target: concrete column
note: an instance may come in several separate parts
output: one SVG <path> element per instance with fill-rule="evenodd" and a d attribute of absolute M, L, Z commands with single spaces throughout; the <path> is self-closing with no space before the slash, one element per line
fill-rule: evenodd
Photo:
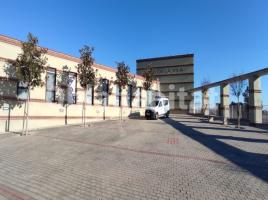
<path fill-rule="evenodd" d="M 209 116 L 209 100 L 208 89 L 204 89 L 206 90 L 202 90 L 202 111 L 204 116 Z"/>
<path fill-rule="evenodd" d="M 261 90 L 260 81 L 260 77 L 252 77 L 250 78 L 249 79 L 249 117 L 250 123 L 255 124 L 253 125 L 262 123 L 262 103 Z"/>
<path fill-rule="evenodd" d="M 230 117 L 229 106 L 229 84 L 225 84 L 220 86 L 220 96 L 221 100 L 220 109 L 221 116 L 223 117 L 223 124 L 226 125 L 228 124 L 228 118 Z"/>
<path fill-rule="evenodd" d="M 195 113 L 194 110 L 194 100 L 193 93 L 192 92 L 188 92 L 188 95 L 191 99 L 188 105 L 188 114 L 194 114 Z"/>

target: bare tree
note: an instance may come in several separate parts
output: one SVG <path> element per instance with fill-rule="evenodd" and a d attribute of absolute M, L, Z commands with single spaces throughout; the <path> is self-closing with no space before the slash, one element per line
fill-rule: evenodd
<path fill-rule="evenodd" d="M 244 99 L 244 103 L 246 106 L 246 114 L 248 119 L 249 115 L 249 87 L 248 85 L 242 95 Z"/>
<path fill-rule="evenodd" d="M 210 78 L 204 78 L 201 82 L 201 86 L 204 86 L 210 84 L 212 82 L 208 79 Z"/>
<path fill-rule="evenodd" d="M 78 75 L 81 87 L 84 89 L 84 98 L 82 116 L 82 121 L 85 127 L 86 123 L 86 96 L 87 90 L 89 85 L 92 85 L 94 87 L 96 81 L 96 77 L 95 72 L 93 68 L 94 60 L 92 56 L 92 54 L 94 50 L 94 48 L 90 47 L 85 45 L 82 49 L 79 50 L 80 54 L 81 64 L 80 62 L 77 66 Z"/>
<path fill-rule="evenodd" d="M 230 84 L 231 94 L 237 98 L 237 127 L 240 128 L 241 111 L 240 106 L 240 98 L 243 94 L 245 92 L 246 84 L 245 80 L 238 80 L 235 82 Z M 238 76 L 234 74 L 233 77 L 237 77 Z"/>
<path fill-rule="evenodd" d="M 247 86 L 245 90 L 242 95 L 243 95 L 244 99 L 244 101 L 247 105 L 249 102 L 249 87 Z"/>
<path fill-rule="evenodd" d="M 26 42 L 22 42 L 22 53 L 19 54 L 15 61 L 10 61 L 10 63 L 11 67 L 15 68 L 16 74 L 16 78 L 18 79 L 19 83 L 20 84 L 27 88 L 27 100 L 25 103 L 24 115 L 23 120 L 23 127 L 22 134 L 28 135 L 28 125 L 29 111 L 30 91 L 36 87 L 38 87 L 43 86 L 44 82 L 42 80 L 42 74 L 45 70 L 45 66 L 47 62 L 47 58 L 45 56 L 47 49 L 42 48 L 37 46 L 38 44 L 38 38 L 33 35 L 30 32 L 27 37 L 27 41 Z M 24 127 L 24 121 L 25 123 L 26 123 Z M 26 122 L 25 122 L 25 118 L 26 118 Z"/>

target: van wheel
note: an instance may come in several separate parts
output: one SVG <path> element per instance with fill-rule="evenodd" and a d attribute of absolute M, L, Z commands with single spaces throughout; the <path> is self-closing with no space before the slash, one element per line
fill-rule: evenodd
<path fill-rule="evenodd" d="M 159 117 L 158 113 L 155 114 L 155 119 L 157 120 Z"/>
<path fill-rule="evenodd" d="M 169 110 L 166 114 L 166 118 L 169 118 Z"/>

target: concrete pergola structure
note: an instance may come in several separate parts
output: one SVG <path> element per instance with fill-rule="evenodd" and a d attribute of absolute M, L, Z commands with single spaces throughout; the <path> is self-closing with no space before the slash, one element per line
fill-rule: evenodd
<path fill-rule="evenodd" d="M 202 109 L 205 116 L 209 116 L 209 96 L 208 89 L 215 87 L 220 86 L 220 102 L 221 114 L 223 118 L 223 124 L 227 124 L 229 116 L 230 118 L 229 107 L 229 86 L 230 84 L 238 81 L 247 80 L 249 81 L 249 117 L 250 123 L 254 125 L 262 123 L 262 106 L 260 78 L 263 76 L 268 74 L 268 67 L 260 70 L 252 72 L 220 81 L 212 83 L 202 86 L 195 88 L 189 91 L 192 95 L 194 92 L 201 91 L 202 93 Z"/>

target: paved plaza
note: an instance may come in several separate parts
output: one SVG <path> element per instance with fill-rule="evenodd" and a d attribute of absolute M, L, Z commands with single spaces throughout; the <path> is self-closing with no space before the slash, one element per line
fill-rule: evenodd
<path fill-rule="evenodd" d="M 47 129 L 31 132 L 30 136 L 24 137 L 14 134 L 0 134 L 0 200 L 42 200 L 53 199 L 57 200 L 96 199 L 189 199 L 222 200 L 226 199 L 257 200 L 268 199 L 268 131 L 251 127 L 243 127 L 242 131 L 234 128 L 234 126 L 224 126 L 218 123 L 207 123 L 198 118 L 185 115 L 176 115 L 169 119 L 149 120 L 137 119 L 122 121 L 109 121 L 94 123 L 90 127 L 74 126 L 67 126 L 60 128 Z"/>

